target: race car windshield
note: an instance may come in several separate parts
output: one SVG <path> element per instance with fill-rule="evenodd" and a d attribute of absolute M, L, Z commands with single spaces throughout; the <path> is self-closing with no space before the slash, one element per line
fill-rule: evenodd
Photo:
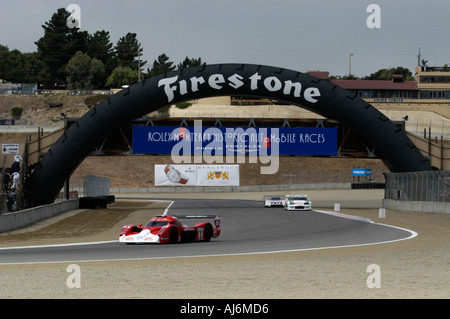
<path fill-rule="evenodd" d="M 168 224 L 168 221 L 149 221 L 146 226 L 147 227 L 161 227 Z"/>
<path fill-rule="evenodd" d="M 290 200 L 309 200 L 305 197 L 291 197 Z"/>

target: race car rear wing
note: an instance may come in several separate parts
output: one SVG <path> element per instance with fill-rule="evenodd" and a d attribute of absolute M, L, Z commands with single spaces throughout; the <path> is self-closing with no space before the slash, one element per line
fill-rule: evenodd
<path fill-rule="evenodd" d="M 219 215 L 172 215 L 172 217 L 179 219 L 208 219 L 210 218 L 214 219 L 214 224 L 217 229 L 221 228 L 220 227 L 220 223 L 221 219 Z M 165 217 L 163 216 L 155 216 L 158 217 Z"/>
<path fill-rule="evenodd" d="M 195 219 L 210 218 L 214 218 L 219 217 L 220 219 L 220 216 L 216 215 L 172 215 L 172 217 L 175 217 L 179 219 Z"/>

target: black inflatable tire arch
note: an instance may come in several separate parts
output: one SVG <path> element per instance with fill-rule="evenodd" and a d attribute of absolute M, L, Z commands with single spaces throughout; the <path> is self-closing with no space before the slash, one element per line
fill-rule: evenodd
<path fill-rule="evenodd" d="M 131 86 L 108 98 L 85 114 L 62 135 L 44 156 L 34 170 L 28 182 L 27 190 L 30 205 L 34 206 L 53 203 L 65 182 L 89 153 L 116 128 L 123 126 L 135 119 L 165 106 L 185 101 L 215 96 L 226 96 L 230 95 L 264 97 L 287 102 L 309 110 L 330 119 L 334 119 L 346 125 L 359 134 L 364 140 L 373 145 L 382 156 L 385 163 L 392 172 L 402 172 L 431 170 L 430 164 L 400 128 L 370 104 L 334 84 L 300 72 L 276 67 L 248 64 L 217 64 L 179 70 L 144 80 Z M 287 95 L 279 85 L 286 84 L 286 81 L 302 84 L 300 97 L 294 95 L 293 89 Z M 308 88 L 317 88 L 316 92 L 309 90 L 309 102 L 304 97 Z M 160 79 L 170 79 L 171 84 L 163 85 Z M 169 101 L 169 94 L 173 94 L 173 99 Z M 194 80 L 202 78 L 201 83 Z M 317 89 L 321 96 L 316 96 Z M 196 87 L 191 86 L 195 81 Z"/>

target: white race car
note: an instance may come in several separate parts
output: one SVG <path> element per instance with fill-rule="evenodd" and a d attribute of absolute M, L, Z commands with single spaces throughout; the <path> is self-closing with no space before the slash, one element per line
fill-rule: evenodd
<path fill-rule="evenodd" d="M 287 210 L 311 210 L 311 202 L 308 198 L 307 195 L 286 195 L 286 197 L 284 203 L 284 208 Z"/>
<path fill-rule="evenodd" d="M 266 207 L 279 206 L 284 206 L 284 200 L 278 195 L 267 195 L 263 197 L 264 202 L 264 206 Z"/>

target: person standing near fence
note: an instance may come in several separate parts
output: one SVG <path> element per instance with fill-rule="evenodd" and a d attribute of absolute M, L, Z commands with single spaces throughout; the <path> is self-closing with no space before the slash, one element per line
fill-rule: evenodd
<path fill-rule="evenodd" d="M 21 157 L 18 155 L 16 155 L 14 159 L 14 161 L 11 167 L 10 173 L 13 174 L 15 172 L 20 172 L 20 165 Z"/>
<path fill-rule="evenodd" d="M 11 189 L 15 190 L 16 189 L 18 188 L 18 184 L 20 175 L 18 172 L 14 172 L 12 175 L 12 182 Z"/>

